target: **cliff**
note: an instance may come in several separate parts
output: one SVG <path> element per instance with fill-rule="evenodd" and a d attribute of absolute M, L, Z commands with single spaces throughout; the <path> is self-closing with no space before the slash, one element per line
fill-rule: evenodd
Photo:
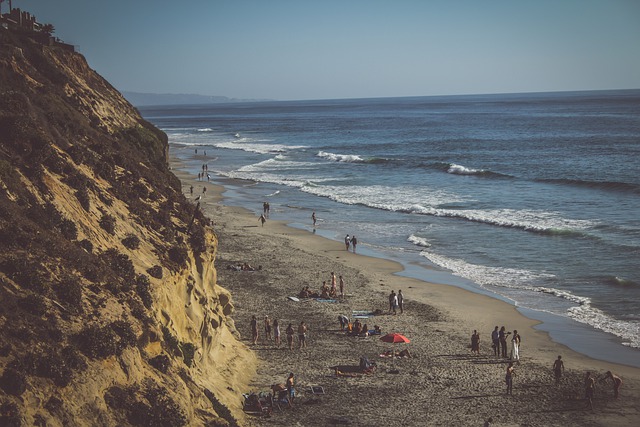
<path fill-rule="evenodd" d="M 89 67 L 82 55 L 54 46 L 43 46 L 25 36 L 0 28 L 0 425 L 83 426 L 87 425 L 122 426 L 242 425 L 241 394 L 254 372 L 255 356 L 240 342 L 233 323 L 231 294 L 216 284 L 215 256 L 218 242 L 209 220 L 182 195 L 180 183 L 167 166 L 168 145 L 166 135 L 144 120 L 119 92 Z"/>

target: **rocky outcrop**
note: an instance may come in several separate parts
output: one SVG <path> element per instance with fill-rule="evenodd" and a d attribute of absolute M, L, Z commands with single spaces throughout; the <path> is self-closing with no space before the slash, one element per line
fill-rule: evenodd
<path fill-rule="evenodd" d="M 242 425 L 241 393 L 253 374 L 254 356 L 238 339 L 231 316 L 233 309 L 231 294 L 216 284 L 215 260 L 217 240 L 208 219 L 182 195 L 180 183 L 167 167 L 167 136 L 140 117 L 137 111 L 107 82 L 90 68 L 82 55 L 53 46 L 45 46 L 0 27 L 0 425 L 90 425 Z"/>

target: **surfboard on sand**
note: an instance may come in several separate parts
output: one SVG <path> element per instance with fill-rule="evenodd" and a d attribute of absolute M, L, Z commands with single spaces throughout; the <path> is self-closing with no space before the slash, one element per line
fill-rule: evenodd
<path fill-rule="evenodd" d="M 288 296 L 287 299 L 288 299 L 295 302 L 299 302 L 300 300 L 300 299 L 294 296 Z"/>

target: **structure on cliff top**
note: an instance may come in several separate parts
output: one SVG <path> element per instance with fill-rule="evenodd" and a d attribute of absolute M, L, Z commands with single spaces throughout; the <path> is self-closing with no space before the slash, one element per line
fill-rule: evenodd
<path fill-rule="evenodd" d="M 37 21 L 36 17 L 28 12 L 17 8 L 12 8 L 10 1 L 10 12 L 2 14 L 0 8 L 0 25 L 6 29 L 14 31 L 19 31 L 24 33 L 34 40 L 44 45 L 54 45 L 70 51 L 75 51 L 75 46 L 64 42 L 56 37 L 52 36 L 54 29 L 53 25 L 49 24 L 43 24 Z M 0 0 L 0 4 L 5 0 Z"/>

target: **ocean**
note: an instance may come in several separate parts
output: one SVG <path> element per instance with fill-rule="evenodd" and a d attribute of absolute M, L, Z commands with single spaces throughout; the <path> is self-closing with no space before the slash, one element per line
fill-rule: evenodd
<path fill-rule="evenodd" d="M 226 204 L 246 207 L 256 213 L 256 223 L 265 201 L 271 205 L 271 217 L 342 242 L 346 234 L 357 235 L 359 252 L 401 261 L 410 276 L 461 287 L 511 302 L 527 315 L 543 320 L 553 338 L 571 346 L 577 341 L 592 347 L 577 350 L 602 359 L 608 351 L 626 356 L 609 360 L 640 366 L 640 90 L 611 91 L 238 103 L 205 105 L 140 107 L 143 116 L 168 134 L 172 155 L 182 159 L 195 176 L 206 165 L 212 181 L 225 187 Z M 312 227 L 311 212 L 319 218 L 315 231 Z M 576 335 L 598 337 L 592 340 L 576 339 Z M 556 328 L 566 333 L 554 336 Z"/>

